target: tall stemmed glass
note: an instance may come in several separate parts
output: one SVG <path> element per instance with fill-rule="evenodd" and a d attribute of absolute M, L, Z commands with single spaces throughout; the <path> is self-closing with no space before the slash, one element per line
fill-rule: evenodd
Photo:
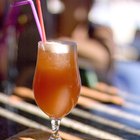
<path fill-rule="evenodd" d="M 58 133 L 59 128 L 61 119 L 68 114 L 71 110 L 76 104 L 77 103 L 80 91 L 81 82 L 79 72 L 77 61 L 77 48 L 76 43 L 69 41 L 50 41 L 44 42 L 40 41 L 38 44 L 38 51 L 37 60 L 34 78 L 33 87 L 35 98 L 37 104 L 41 109 L 44 112 L 50 117 L 52 126 L 52 132 L 53 132 L 49 139 L 50 140 L 61 140 L 61 139 Z"/>

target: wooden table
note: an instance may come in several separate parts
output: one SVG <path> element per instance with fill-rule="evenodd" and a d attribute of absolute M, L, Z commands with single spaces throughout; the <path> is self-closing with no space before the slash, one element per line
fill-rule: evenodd
<path fill-rule="evenodd" d="M 140 96 L 132 94 L 125 93 L 121 93 L 121 95 L 126 101 L 123 106 L 118 106 L 110 104 L 104 104 L 96 102 L 89 98 L 80 98 L 77 106 L 72 111 L 69 115 L 62 120 L 60 130 L 61 130 L 60 134 L 63 139 L 72 140 L 111 140 L 140 140 Z M 47 139 L 50 133 L 49 119 L 46 116 L 35 104 L 30 102 L 24 101 L 12 96 L 12 97 L 6 95 L 0 92 L 0 118 L 4 118 L 13 122 L 17 125 L 20 124 L 20 128 L 24 125 L 25 129 L 18 131 L 6 140 L 42 140 Z M 10 131 L 15 127 L 11 127 Z M 2 136 L 1 132 L 0 130 L 0 135 Z M 5 139 L 0 139 L 3 140 Z"/>
<path fill-rule="evenodd" d="M 7 139 L 8 140 L 47 140 L 51 134 L 49 131 L 43 131 L 39 129 L 36 129 L 30 128 L 25 130 L 21 132 L 20 132 L 17 134 Z M 61 132 L 60 133 L 63 140 L 84 140 L 81 138 L 77 138 L 79 137 L 74 136 Z"/>
<path fill-rule="evenodd" d="M 9 140 L 47 140 L 49 137 L 50 133 L 46 131 L 47 132 L 36 129 L 28 129 L 26 130 L 25 130 L 15 135 L 10 138 L 6 139 Z"/>

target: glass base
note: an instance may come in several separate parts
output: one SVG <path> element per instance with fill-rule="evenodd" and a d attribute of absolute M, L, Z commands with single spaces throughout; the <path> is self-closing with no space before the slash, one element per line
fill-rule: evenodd
<path fill-rule="evenodd" d="M 62 140 L 61 137 L 59 137 L 49 136 L 51 137 L 47 140 Z"/>

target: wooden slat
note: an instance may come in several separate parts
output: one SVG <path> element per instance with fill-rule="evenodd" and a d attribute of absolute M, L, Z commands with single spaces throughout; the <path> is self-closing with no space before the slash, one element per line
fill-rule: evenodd
<path fill-rule="evenodd" d="M 81 89 L 81 94 L 79 95 L 84 96 L 89 98 L 93 98 L 91 99 L 95 100 L 105 103 L 112 103 L 118 105 L 123 105 L 124 101 L 122 98 L 116 95 L 112 95 L 108 94 L 92 89 L 88 88 L 89 87 L 82 86 Z M 14 92 L 14 94 L 27 99 L 31 99 L 34 100 L 34 98 L 33 91 L 31 89 L 24 87 L 16 87 L 13 92 Z"/>
<path fill-rule="evenodd" d="M 82 95 L 86 97 L 88 97 L 101 102 L 108 103 L 112 103 L 118 105 L 123 105 L 124 104 L 124 100 L 120 97 L 115 95 L 110 95 L 96 90 L 88 88 L 84 86 L 82 86 L 81 89 L 81 95 Z"/>
<path fill-rule="evenodd" d="M 140 124 L 140 119 L 139 115 L 134 114 L 126 112 L 118 108 L 113 108 L 106 106 L 102 104 L 100 104 L 95 101 L 94 101 L 91 99 L 83 97 L 81 97 L 80 99 L 79 97 L 78 104 L 79 104 L 84 107 L 88 108 L 92 110 L 95 110 L 100 111 L 115 117 L 122 118 L 126 119 L 132 122 L 133 121 Z"/>

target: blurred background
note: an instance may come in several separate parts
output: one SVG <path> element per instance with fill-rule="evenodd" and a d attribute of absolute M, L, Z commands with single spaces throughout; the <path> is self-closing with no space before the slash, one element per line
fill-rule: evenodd
<path fill-rule="evenodd" d="M 77 42 L 79 70 L 81 75 L 82 85 L 92 89 L 93 96 L 92 94 L 93 103 L 81 99 L 81 104 L 86 102 L 88 107 L 93 107 L 93 110 L 87 108 L 87 112 L 95 113 L 99 117 L 100 115 L 107 116 L 104 112 L 102 113 L 94 108 L 100 109 L 100 105 L 99 107 L 95 105 L 95 100 L 96 100 L 106 103 L 111 103 L 111 107 L 118 109 L 114 104 L 120 105 L 120 108 L 129 111 L 135 112 L 138 104 L 126 104 L 122 107 L 123 92 L 128 93 L 125 98 L 129 96 L 129 101 L 133 95 L 139 95 L 140 93 L 140 31 L 140 0 L 41 0 L 41 3 L 47 39 L 51 39 L 72 40 Z M 38 30 L 31 5 L 29 4 L 30 0 L 0 0 L 0 92 L 10 95 L 17 95 L 30 102 L 35 104 L 31 90 L 37 55 L 37 47 L 38 43 L 41 39 Z M 14 130 L 18 132 L 24 129 L 21 126 L 17 128 L 12 125 L 11 126 L 6 133 L 4 132 L 4 138 L 15 134 Z M 103 126 L 99 123 L 96 123 L 95 127 L 105 130 L 113 131 L 116 135 L 118 133 L 117 129 L 112 129 L 112 127 Z M 134 124 L 131 116 L 128 120 L 123 120 L 131 126 L 135 125 L 139 130 L 139 117 Z M 6 125 L 6 120 L 0 117 L 0 125 L 5 126 L 2 132 L 3 134 L 4 129 L 7 130 Z M 123 122 L 117 115 L 124 116 L 118 112 L 114 115 L 121 124 Z M 94 124 L 86 119 L 78 119 L 78 121 L 85 122 L 90 124 Z M 23 1 L 27 4 L 18 6 L 16 4 Z M 31 119 L 39 120 L 36 116 L 29 115 Z M 103 107 L 103 111 L 110 113 L 111 111 Z M 109 120 L 114 119 L 111 113 L 111 116 L 108 115 Z M 139 102 L 138 96 L 132 100 Z M 89 89 L 85 90 L 84 97 L 88 92 Z M 7 105 L 1 103 L 5 107 L 12 108 Z M 101 97 L 102 93 L 109 95 Z M 28 115 L 24 111 L 22 115 Z M 33 0 L 35 7 L 37 3 Z M 121 126 L 120 133 L 124 127 Z M 107 101 L 104 101 L 105 97 L 107 97 Z M 15 102 L 15 100 L 10 98 L 10 100 Z M 40 120 L 44 125 L 44 120 Z M 20 90 L 16 87 L 22 87 Z M 113 98 L 114 94 L 117 98 Z M 112 95 L 108 92 L 114 93 Z M 5 116 L 10 116 L 6 114 Z M 75 130 L 73 130 L 74 134 Z"/>
<path fill-rule="evenodd" d="M 41 0 L 44 21 L 47 39 L 65 38 L 74 40 L 78 42 L 78 50 L 80 71 L 82 79 L 82 84 L 91 87 L 95 85 L 95 83 L 102 82 L 112 85 L 120 89 L 133 94 L 139 94 L 140 92 L 139 80 L 140 72 L 140 66 L 139 62 L 140 58 L 140 4 L 140 0 L 68 0 Z M 14 7 L 14 2 L 21 2 L 17 0 L 1 0 L 0 3 L 0 91 L 6 91 L 9 95 L 15 86 L 24 86 L 32 88 L 32 82 L 36 60 L 37 52 L 37 43 L 41 40 L 30 5 L 28 4 L 21 6 Z M 89 45 L 89 51 L 87 50 Z"/>

